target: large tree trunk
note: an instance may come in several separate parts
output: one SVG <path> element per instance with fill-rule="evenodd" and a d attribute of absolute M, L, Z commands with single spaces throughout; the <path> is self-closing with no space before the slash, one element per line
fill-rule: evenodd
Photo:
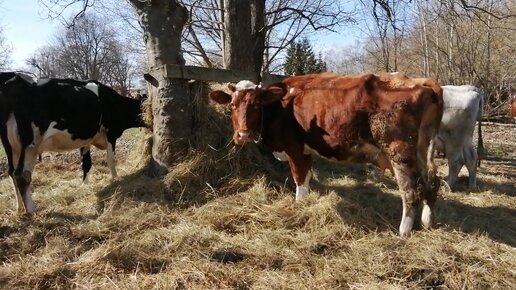
<path fill-rule="evenodd" d="M 264 20 L 265 0 L 224 0 L 224 33 L 223 42 L 224 52 L 223 62 L 225 68 L 242 70 L 255 72 L 256 74 L 254 81 L 259 81 L 263 62 L 263 56 L 265 44 L 265 35 Z"/>
<path fill-rule="evenodd" d="M 160 175 L 167 172 L 167 168 L 174 164 L 185 152 L 189 146 L 189 138 L 193 123 L 191 105 L 186 81 L 166 78 L 164 68 L 164 64 L 185 64 L 181 51 L 181 34 L 183 27 L 187 20 L 187 10 L 175 0 L 149 1 L 129 0 L 136 9 L 143 30 L 149 68 L 155 80 L 148 85 L 148 94 L 152 101 L 153 123 L 153 139 L 151 173 Z"/>

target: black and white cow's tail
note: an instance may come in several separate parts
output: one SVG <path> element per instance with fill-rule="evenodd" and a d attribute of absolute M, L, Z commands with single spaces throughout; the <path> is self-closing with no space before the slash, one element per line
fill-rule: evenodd
<path fill-rule="evenodd" d="M 482 160 L 485 156 L 485 150 L 482 137 L 481 125 L 483 113 L 484 103 L 484 95 L 482 92 L 478 91 L 480 97 L 478 114 L 477 117 L 478 130 L 477 149 L 477 167 L 479 167 L 481 163 L 481 158 Z"/>

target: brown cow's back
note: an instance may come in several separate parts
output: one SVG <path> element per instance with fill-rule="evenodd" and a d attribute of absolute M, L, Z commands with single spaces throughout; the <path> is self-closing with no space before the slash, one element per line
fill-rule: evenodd
<path fill-rule="evenodd" d="M 442 95 L 433 94 L 432 90 L 441 92 L 440 85 L 421 79 L 414 81 L 404 76 L 386 74 L 381 76 L 370 74 L 343 76 L 328 73 L 320 75 L 295 76 L 287 78 L 283 82 L 289 89 L 284 101 L 291 102 L 295 119 L 308 135 L 307 145 L 312 148 L 324 148 L 324 150 L 313 150 L 320 155 L 329 159 L 335 159 L 339 161 L 356 161 L 386 164 L 384 159 L 378 151 L 368 152 L 372 146 L 362 146 L 370 144 L 376 147 L 378 141 L 373 135 L 375 129 L 371 121 L 380 111 L 388 111 L 397 103 L 406 103 L 412 110 L 415 109 L 419 112 L 411 116 L 403 113 L 403 124 L 413 127 L 406 130 L 391 129 L 389 133 L 399 135 L 395 138 L 405 138 L 406 132 L 416 132 L 420 136 L 413 136 L 414 140 L 423 140 L 423 144 L 429 144 L 428 136 L 436 133 L 442 116 Z M 422 159 L 427 159 L 427 146 L 420 144 L 419 154 Z M 375 122 L 376 126 L 385 126 L 386 124 Z M 419 124 L 423 124 L 424 129 L 420 131 Z M 432 128 L 432 132 L 428 132 L 428 128 Z"/>

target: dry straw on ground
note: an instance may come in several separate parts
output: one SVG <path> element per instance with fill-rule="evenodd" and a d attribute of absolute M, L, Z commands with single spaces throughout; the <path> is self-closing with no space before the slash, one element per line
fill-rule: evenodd
<path fill-rule="evenodd" d="M 15 216 L 11 184 L 4 173 L 0 182 L 0 289 L 321 289 L 412 289 L 431 288 L 454 289 L 516 289 L 516 162 L 515 127 L 489 125 L 485 131 L 488 156 L 479 171 L 479 189 L 469 190 L 463 177 L 458 192 L 442 192 L 436 211 L 437 229 L 427 231 L 419 229 L 409 238 L 400 238 L 396 231 L 401 213 L 401 201 L 392 178 L 371 179 L 363 166 L 340 166 L 318 160 L 314 167 L 313 191 L 304 202 L 295 203 L 287 165 L 274 162 L 259 146 L 237 147 L 230 143 L 231 131 L 227 109 L 208 104 L 202 88 L 196 100 L 195 113 L 199 126 L 193 139 L 197 145 L 164 179 L 152 179 L 144 174 L 145 158 L 143 152 L 148 151 L 148 143 L 141 141 L 137 147 L 130 140 L 149 138 L 145 131 L 137 129 L 126 133 L 118 154 L 118 163 L 121 179 L 112 182 L 102 154 L 95 154 L 90 184 L 81 186 L 78 153 L 47 156 L 36 168 L 33 180 L 37 213 L 32 219 Z M 438 173 L 444 176 L 446 166 L 441 162 Z"/>

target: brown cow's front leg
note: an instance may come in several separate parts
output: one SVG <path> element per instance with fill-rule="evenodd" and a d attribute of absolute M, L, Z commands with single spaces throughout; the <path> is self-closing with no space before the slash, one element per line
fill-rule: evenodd
<path fill-rule="evenodd" d="M 401 163 L 393 162 L 393 167 L 395 175 L 399 188 L 402 193 L 403 210 L 402 214 L 402 218 L 400 223 L 399 230 L 401 236 L 408 236 L 412 230 L 415 218 L 417 207 L 419 203 L 420 199 L 420 195 L 417 188 L 416 179 L 414 169 L 406 163 Z"/>
<path fill-rule="evenodd" d="M 439 187 L 439 180 L 435 175 L 429 182 L 425 191 L 424 199 L 422 200 L 423 206 L 421 220 L 423 227 L 428 228 L 432 228 L 432 214 L 434 206 L 437 200 L 437 194 Z"/>
<path fill-rule="evenodd" d="M 310 173 L 311 165 L 311 155 L 305 155 L 301 153 L 299 154 L 289 154 L 289 163 L 292 175 L 294 180 L 296 184 L 296 201 L 300 201 L 306 196 L 309 191 L 309 183 L 311 176 L 311 171 Z"/>

